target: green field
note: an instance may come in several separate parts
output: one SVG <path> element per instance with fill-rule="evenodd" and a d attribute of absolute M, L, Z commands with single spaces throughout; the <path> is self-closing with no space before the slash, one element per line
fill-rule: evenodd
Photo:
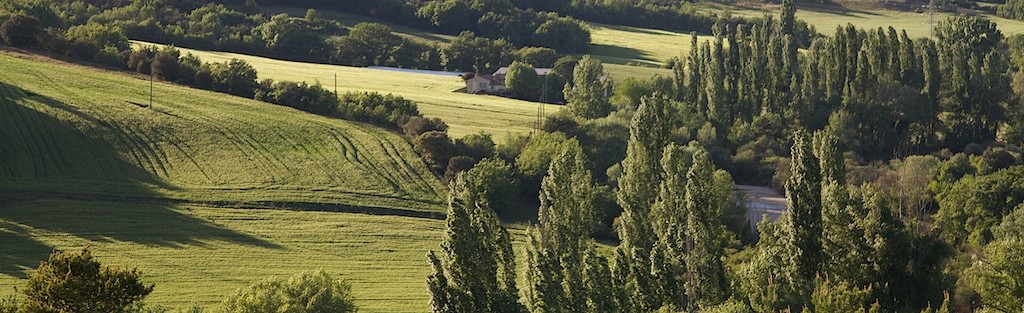
<path fill-rule="evenodd" d="M 351 281 L 356 302 L 362 312 L 423 312 L 429 309 L 425 280 L 430 271 L 425 255 L 429 249 L 437 250 L 444 225 L 440 220 L 346 213 L 302 212 L 277 210 L 214 209 L 194 206 L 165 206 L 101 202 L 29 201 L 0 203 L 0 242 L 4 243 L 0 253 L 0 296 L 12 295 L 14 287 L 22 287 L 27 269 L 36 267 L 52 249 L 75 250 L 90 245 L 95 257 L 105 264 L 139 268 L 145 282 L 156 284 L 154 292 L 146 299 L 148 303 L 173 308 L 194 306 L 207 307 L 219 301 L 239 288 L 268 277 L 286 278 L 294 273 L 322 269 Z"/>
<path fill-rule="evenodd" d="M 313 115 L 281 106 L 163 83 L 154 84 L 154 107 L 143 107 L 149 104 L 149 82 L 139 78 L 72 66 L 56 66 L 51 62 L 30 60 L 0 53 L 0 161 L 0 192 L 79 194 L 101 197 L 131 197 L 236 203 L 306 203 L 405 210 L 439 211 L 444 189 L 407 142 L 399 136 L 376 127 Z"/>
<path fill-rule="evenodd" d="M 180 49 L 184 52 L 192 53 L 207 62 L 221 62 L 235 58 L 247 61 L 258 71 L 260 79 L 268 78 L 276 80 L 318 82 L 333 91 L 336 73 L 338 93 L 368 91 L 399 95 L 418 103 L 420 111 L 426 116 L 442 118 L 450 127 L 449 131 L 454 138 L 483 131 L 494 135 L 496 140 L 501 140 L 505 134 L 529 132 L 533 129 L 539 104 L 531 102 L 493 96 L 467 94 L 456 90 L 466 87 L 460 77 L 411 73 L 355 67 L 286 61 L 234 53 L 202 51 L 189 49 Z M 547 105 L 547 113 L 561 109 L 561 105 Z"/>

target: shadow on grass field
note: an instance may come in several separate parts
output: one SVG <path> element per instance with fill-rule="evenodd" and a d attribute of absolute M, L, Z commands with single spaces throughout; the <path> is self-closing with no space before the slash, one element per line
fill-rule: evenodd
<path fill-rule="evenodd" d="M 0 249 L 0 275 L 5 275 L 23 279 L 27 278 L 26 270 L 36 267 L 42 259 L 44 260 L 53 248 L 46 244 L 32 237 L 27 228 L 17 224 L 8 221 L 0 220 L 0 243 L 3 243 L 3 249 Z M 0 208 L 3 208 L 4 204 L 0 204 Z M 8 210 L 0 210 L 0 212 L 5 212 Z"/>

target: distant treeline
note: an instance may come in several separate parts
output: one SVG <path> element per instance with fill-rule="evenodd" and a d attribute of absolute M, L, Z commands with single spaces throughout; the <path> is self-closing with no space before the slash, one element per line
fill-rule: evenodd
<path fill-rule="evenodd" d="M 17 0 L 0 4 L 0 22 L 17 13 L 33 16 L 51 36 L 83 35 L 92 37 L 77 41 L 78 49 L 103 50 L 109 42 L 93 40 L 106 35 L 122 34 L 129 38 L 207 50 L 229 51 L 298 61 L 363 66 L 373 65 L 423 69 L 443 69 L 455 71 L 491 71 L 538 49 L 563 53 L 580 53 L 586 51 L 590 43 L 590 35 L 582 22 L 552 13 L 517 11 L 515 21 L 493 12 L 481 15 L 479 11 L 449 12 L 439 8 L 418 13 L 438 15 L 424 19 L 447 23 L 471 17 L 473 24 L 457 24 L 442 28 L 426 25 L 417 26 L 459 35 L 448 47 L 398 36 L 389 26 L 373 23 L 343 25 L 334 20 L 321 17 L 315 10 L 308 10 L 304 16 L 293 17 L 286 14 L 268 15 L 252 2 L 237 4 L 202 3 L 194 1 L 55 1 Z M 486 22 L 477 28 L 477 19 Z M 484 65 L 486 69 L 473 66 Z"/>

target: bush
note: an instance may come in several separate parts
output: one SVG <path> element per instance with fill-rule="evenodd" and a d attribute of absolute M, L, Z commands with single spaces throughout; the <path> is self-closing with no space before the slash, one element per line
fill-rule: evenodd
<path fill-rule="evenodd" d="M 493 157 L 495 153 L 495 145 L 490 134 L 480 132 L 482 133 L 467 135 L 460 139 L 456 140 L 455 145 L 456 150 L 459 154 L 471 157 L 477 160 Z"/>
<path fill-rule="evenodd" d="M 517 216 L 512 211 L 516 196 L 519 192 L 520 185 L 516 177 L 515 169 L 508 163 L 500 159 L 484 159 L 463 174 L 466 179 L 467 186 L 473 190 L 482 190 L 484 197 L 492 209 L 501 217 L 506 218 Z"/>
<path fill-rule="evenodd" d="M 453 180 L 458 174 L 469 170 L 477 163 L 477 159 L 467 156 L 456 156 L 449 159 L 447 167 L 445 172 L 443 176 L 445 182 L 449 182 Z"/>
<path fill-rule="evenodd" d="M 452 157 L 453 145 L 450 139 L 446 133 L 438 131 L 429 131 L 417 137 L 414 142 L 415 147 L 421 156 L 428 164 L 433 169 L 439 172 L 446 168 L 450 158 Z"/>
<path fill-rule="evenodd" d="M 214 90 L 248 98 L 253 98 L 257 84 L 257 73 L 255 69 L 245 61 L 238 59 L 233 59 L 226 63 L 214 63 L 211 70 L 213 79 L 213 84 Z"/>
<path fill-rule="evenodd" d="M 21 47 L 34 46 L 38 43 L 38 36 L 42 33 L 42 28 L 38 20 L 34 17 L 21 14 L 17 14 L 11 16 L 0 25 L 0 36 L 8 45 Z"/>
<path fill-rule="evenodd" d="M 298 273 L 287 280 L 269 279 L 250 285 L 224 300 L 221 304 L 214 308 L 213 312 L 235 313 L 250 312 L 338 313 L 357 311 L 351 292 L 351 285 L 342 279 L 336 279 L 322 270 L 311 273 Z"/>
<path fill-rule="evenodd" d="M 119 51 L 123 51 L 130 48 L 130 44 L 124 32 L 121 28 L 97 23 L 89 23 L 82 25 L 74 26 L 68 29 L 65 34 L 68 40 L 72 42 L 82 41 L 94 44 L 99 50 L 107 47 L 113 47 Z"/>
<path fill-rule="evenodd" d="M 341 96 L 338 107 L 338 114 L 342 118 L 366 122 L 378 125 L 385 125 L 394 127 L 398 127 L 404 124 L 412 117 L 420 115 L 416 103 L 405 99 L 400 96 L 390 95 L 382 95 L 375 92 L 371 93 L 363 92 L 361 93 L 347 93 Z"/>
<path fill-rule="evenodd" d="M 63 252 L 54 252 L 46 262 L 42 262 L 35 272 L 30 275 L 27 285 L 23 292 L 25 299 L 21 306 L 21 311 L 30 312 L 125 312 L 152 292 L 153 285 L 147 286 L 141 282 L 139 273 L 135 270 L 123 270 L 102 265 L 92 257 L 87 247 L 79 253 Z"/>
<path fill-rule="evenodd" d="M 276 82 L 271 85 L 267 94 L 261 97 L 266 101 L 290 107 L 310 113 L 322 115 L 333 115 L 337 113 L 339 101 L 333 92 L 325 89 L 319 84 L 310 85 L 304 82 L 297 83 L 293 82 Z"/>
<path fill-rule="evenodd" d="M 179 62 L 180 52 L 172 47 L 166 47 L 155 55 L 151 64 L 151 72 L 158 79 L 169 81 L 176 81 L 179 76 Z"/>
<path fill-rule="evenodd" d="M 410 118 L 407 122 L 402 125 L 403 132 L 411 138 L 415 138 L 426 132 L 433 131 L 446 132 L 448 129 L 448 125 L 439 118 L 428 118 L 420 116 L 415 116 Z"/>

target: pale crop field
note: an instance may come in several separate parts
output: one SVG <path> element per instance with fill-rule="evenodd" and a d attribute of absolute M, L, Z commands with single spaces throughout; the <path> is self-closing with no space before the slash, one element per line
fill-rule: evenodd
<path fill-rule="evenodd" d="M 0 161 L 0 192 L 79 194 L 108 197 L 130 197 L 247 203 L 292 202 L 421 211 L 439 211 L 445 191 L 407 141 L 394 133 L 373 126 L 317 116 L 286 107 L 159 82 L 154 85 L 153 107 L 149 107 L 149 82 L 141 78 L 0 54 Z"/>
<path fill-rule="evenodd" d="M 0 238 L 5 246 L 0 252 L 0 296 L 13 295 L 15 287 L 22 288 L 28 273 L 54 249 L 73 251 L 89 246 L 95 257 L 104 264 L 139 269 L 145 282 L 155 284 L 154 292 L 146 299 L 147 303 L 171 308 L 210 307 L 241 288 L 268 277 L 286 278 L 298 272 L 322 269 L 351 283 L 353 294 L 361 312 L 429 312 L 429 296 L 425 284 L 430 268 L 425 256 L 428 250 L 438 250 L 444 222 L 440 220 L 393 216 L 381 216 L 347 213 L 208 208 L 192 206 L 165 206 L 103 202 L 29 201 L 0 204 Z"/>

